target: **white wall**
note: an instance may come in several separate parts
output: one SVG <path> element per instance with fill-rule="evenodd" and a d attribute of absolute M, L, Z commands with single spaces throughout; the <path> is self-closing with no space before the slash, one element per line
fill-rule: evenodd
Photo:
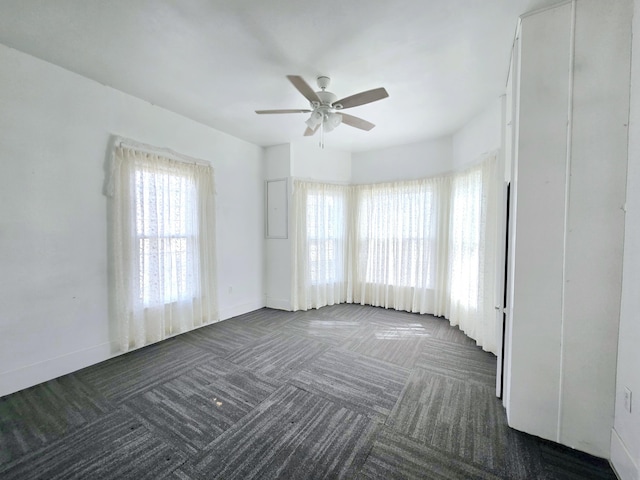
<path fill-rule="evenodd" d="M 596 0 L 580 0 L 522 18 L 521 58 L 517 151 L 517 206 L 514 217 L 515 233 L 511 348 L 508 414 L 510 426 L 606 458 L 610 457 L 610 434 L 613 416 L 624 223 L 622 212 L 626 178 L 631 1 L 603 2 Z"/>
<path fill-rule="evenodd" d="M 265 148 L 265 165 L 266 169 L 265 180 L 288 178 L 288 239 L 266 239 L 266 305 L 271 308 L 286 310 L 291 310 L 291 239 L 292 235 L 291 224 L 291 202 L 293 191 L 292 178 L 334 183 L 349 183 L 351 175 L 351 153 L 326 148 L 322 149 L 312 142 L 298 142 L 290 144 L 280 145 Z"/>
<path fill-rule="evenodd" d="M 581 0 L 576 3 L 575 43 L 572 113 L 570 176 L 567 194 L 568 210 L 565 241 L 564 316 L 562 341 L 561 412 L 559 428 L 561 443 L 608 458 L 614 408 L 616 363 L 621 290 L 624 234 L 624 206 L 628 155 L 627 148 L 628 130 L 632 0 L 619 0 L 612 3 L 595 0 Z"/>
<path fill-rule="evenodd" d="M 434 140 L 404 145 L 366 152 L 360 152 L 352 154 L 351 179 L 352 183 L 359 184 L 365 184 L 404 180 L 435 176 L 452 171 L 453 167 L 452 160 L 453 150 L 451 137 L 444 137 Z"/>
<path fill-rule="evenodd" d="M 521 38 L 520 108 L 521 114 L 517 121 L 520 133 L 517 142 L 518 157 L 517 206 L 513 216 L 513 227 L 516 233 L 515 256 L 515 271 L 512 279 L 514 295 L 510 321 L 512 335 L 508 411 L 509 424 L 517 429 L 556 441 L 559 409 L 559 383 L 561 364 L 560 351 L 562 312 L 564 220 L 565 206 L 567 115 L 569 98 L 568 91 L 568 69 L 570 42 L 571 5 L 567 4 L 523 19 Z"/>
<path fill-rule="evenodd" d="M 634 5 L 630 113 L 628 152 L 628 161 L 623 276 L 618 349 L 614 428 L 612 433 L 611 452 L 612 463 L 622 480 L 640 480 L 640 347 L 640 322 L 638 316 L 640 309 L 640 271 L 638 267 L 640 263 L 640 0 L 635 0 Z M 629 388 L 632 393 L 632 408 L 630 413 L 624 407 L 624 388 Z"/>
<path fill-rule="evenodd" d="M 266 239 L 266 265 L 265 269 L 266 281 L 266 307 L 284 310 L 291 310 L 291 233 L 290 211 L 291 185 L 290 179 L 291 165 L 291 144 L 284 144 L 265 148 L 265 180 L 287 179 L 288 184 L 287 197 L 287 221 L 288 238 L 280 238 Z"/>
<path fill-rule="evenodd" d="M 508 231 L 504 232 L 506 237 L 503 246 L 503 252 L 506 259 L 506 269 L 502 274 L 503 284 L 505 289 L 503 301 L 497 304 L 504 304 L 503 332 L 501 356 L 499 360 L 503 365 L 498 364 L 498 370 L 502 383 L 502 401 L 507 411 L 507 417 L 509 417 L 509 412 L 511 385 L 511 367 L 510 360 L 512 356 L 512 321 L 511 308 L 513 301 L 514 253 L 513 248 L 515 244 L 515 213 L 517 209 L 517 186 L 518 178 L 516 158 L 516 143 L 518 122 L 516 122 L 519 93 L 519 60 L 520 46 L 519 31 L 514 39 L 505 92 L 502 129 L 503 133 L 503 146 L 502 157 L 504 169 L 505 180 L 510 183 L 510 192 L 509 205 L 505 205 L 507 199 L 503 197 L 503 212 L 505 220 L 508 210 L 509 220 Z"/>
<path fill-rule="evenodd" d="M 0 45 L 0 226 L 0 396 L 78 369 L 107 358 L 112 354 L 113 333 L 108 314 L 107 206 L 103 190 L 108 140 L 113 133 L 211 161 L 215 169 L 216 181 L 219 301 L 221 319 L 263 307 L 263 301 L 263 180 L 262 149 L 45 62 Z"/>
<path fill-rule="evenodd" d="M 351 165 L 351 182 L 357 184 L 377 183 L 422 178 L 439 175 L 462 169 L 480 160 L 483 155 L 501 148 L 502 107 L 500 98 L 496 98 L 485 108 L 453 135 L 427 141 L 362 152 L 353 153 Z"/>
<path fill-rule="evenodd" d="M 452 162 L 454 170 L 460 170 L 478 161 L 483 155 L 501 148 L 502 103 L 500 98 L 496 98 L 482 111 L 468 122 L 465 126 L 453 135 L 452 142 Z"/>
<path fill-rule="evenodd" d="M 350 182 L 352 174 L 352 157 L 351 153 L 327 148 L 319 148 L 315 143 L 291 143 L 291 156 L 292 160 L 291 169 L 291 175 L 296 178 L 307 179 L 337 183 L 346 183 Z"/>

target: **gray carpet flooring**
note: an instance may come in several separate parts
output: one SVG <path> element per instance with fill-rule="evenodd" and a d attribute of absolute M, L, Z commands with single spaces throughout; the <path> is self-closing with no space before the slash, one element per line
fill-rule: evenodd
<path fill-rule="evenodd" d="M 0 399 L 0 478 L 5 479 L 300 479 L 616 479 L 607 462 L 508 428 L 502 403 L 495 397 L 496 357 L 477 348 L 475 343 L 443 319 L 359 305 L 339 305 L 306 312 L 287 312 L 263 309 L 175 337 Z"/>

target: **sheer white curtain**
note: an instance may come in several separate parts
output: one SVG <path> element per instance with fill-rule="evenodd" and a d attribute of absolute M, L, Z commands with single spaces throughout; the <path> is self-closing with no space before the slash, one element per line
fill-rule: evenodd
<path fill-rule="evenodd" d="M 342 186 L 295 181 L 293 199 L 292 305 L 294 310 L 313 308 L 345 302 L 366 304 L 446 317 L 486 350 L 496 353 L 497 338 L 496 316 L 494 310 L 497 236 L 498 184 L 495 154 L 479 165 L 452 175 L 411 181 L 372 185 Z"/>
<path fill-rule="evenodd" d="M 453 179 L 451 197 L 449 264 L 449 300 L 445 315 L 450 321 L 452 325 L 456 325 L 486 350 L 496 353 L 497 343 L 496 315 L 494 310 L 497 243 L 498 185 L 495 154 L 481 164 L 458 174 Z"/>
<path fill-rule="evenodd" d="M 217 299 L 215 269 L 214 183 L 212 167 L 181 161 L 123 146 L 115 147 L 110 183 L 112 234 L 112 249 L 114 265 L 114 288 L 120 347 L 124 351 L 145 345 L 217 320 Z"/>
<path fill-rule="evenodd" d="M 357 195 L 357 220 L 356 267 L 353 297 L 356 302 L 419 313 L 432 313 L 441 308 L 441 291 L 446 289 L 447 255 L 446 229 L 442 230 L 442 224 L 448 222 L 449 176 L 415 181 L 360 186 L 356 187 Z"/>
<path fill-rule="evenodd" d="M 345 302 L 347 293 L 348 246 L 347 231 L 350 187 L 294 180 L 293 187 L 292 229 L 293 233 L 292 305 L 294 310 L 313 308 Z"/>

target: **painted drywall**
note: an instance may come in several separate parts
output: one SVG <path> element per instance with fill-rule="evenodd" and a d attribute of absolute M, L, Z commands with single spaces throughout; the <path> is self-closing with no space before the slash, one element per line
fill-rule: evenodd
<path fill-rule="evenodd" d="M 0 396 L 104 360 L 113 354 L 114 331 L 108 312 L 107 201 L 103 191 L 109 137 L 113 134 L 164 147 L 213 162 L 216 177 L 217 247 L 220 318 L 226 318 L 264 306 L 263 264 L 264 256 L 263 213 L 263 173 L 262 149 L 0 44 L 0 163 L 0 340 Z"/>
<path fill-rule="evenodd" d="M 616 364 L 624 221 L 622 213 L 626 178 L 626 147 L 632 2 L 624 0 L 610 4 L 592 0 L 579 0 L 522 18 L 517 158 L 517 207 L 515 211 L 515 263 L 511 317 L 511 347 L 508 415 L 510 426 L 609 459 Z"/>
<path fill-rule="evenodd" d="M 487 107 L 474 117 L 461 129 L 452 136 L 452 165 L 455 170 L 460 170 L 465 168 L 476 162 L 489 152 L 495 151 L 501 148 L 502 103 L 500 98 L 495 98 Z"/>
<path fill-rule="evenodd" d="M 336 183 L 347 183 L 351 181 L 352 165 L 352 155 L 348 152 L 327 148 L 321 148 L 315 143 L 299 143 L 291 143 L 291 175 L 297 178 Z"/>
<path fill-rule="evenodd" d="M 620 309 L 624 233 L 624 213 L 627 161 L 632 0 L 620 0 L 612 3 L 595 0 L 576 1 L 575 46 L 573 84 L 570 177 L 567 193 L 568 215 L 566 222 L 563 330 L 562 341 L 561 414 L 559 428 L 561 443 L 608 458 L 614 409 L 616 360 Z"/>
<path fill-rule="evenodd" d="M 433 140 L 366 152 L 352 153 L 351 180 L 353 184 L 365 184 L 404 180 L 434 176 L 453 171 L 452 154 L 452 138 L 448 136 Z"/>
<path fill-rule="evenodd" d="M 567 139 L 568 71 L 570 44 L 571 4 L 523 18 L 521 35 L 520 114 L 519 119 L 517 208 L 514 213 L 515 245 L 514 299 L 511 311 L 512 339 L 511 351 L 509 421 L 512 427 L 552 440 L 558 440 L 557 434 L 559 390 L 563 276 L 562 266 L 563 260 Z"/>
<path fill-rule="evenodd" d="M 287 207 L 288 231 L 287 238 L 266 238 L 266 245 L 265 272 L 266 278 L 266 307 L 284 310 L 291 310 L 291 258 L 290 209 Z M 290 175 L 291 169 L 291 144 L 284 144 L 265 148 L 265 180 L 287 179 L 288 188 L 287 201 L 290 207 L 291 189 Z"/>
<path fill-rule="evenodd" d="M 630 110 L 629 127 L 624 254 L 617 368 L 617 379 L 615 393 L 615 408 L 614 429 L 612 433 L 611 456 L 613 465 L 622 480 L 636 480 L 640 478 L 640 350 L 640 323 L 637 316 L 640 311 L 640 270 L 638 266 L 640 262 L 640 0 L 635 0 L 634 4 Z M 625 387 L 631 391 L 631 412 L 625 408 L 624 395 Z"/>
<path fill-rule="evenodd" d="M 266 239 L 266 305 L 271 308 L 286 310 L 292 310 L 291 299 L 291 202 L 293 191 L 293 178 L 333 183 L 349 183 L 351 175 L 351 153 L 327 148 L 323 149 L 312 143 L 296 143 L 280 145 L 265 148 L 265 180 L 288 178 L 288 200 L 289 234 L 287 239 Z"/>
<path fill-rule="evenodd" d="M 517 30 L 512 48 L 512 52 L 504 98 L 504 116 L 502 128 L 504 141 L 502 154 L 504 165 L 505 180 L 510 183 L 510 193 L 508 209 L 509 217 L 508 236 L 505 243 L 507 262 L 505 287 L 506 291 L 503 300 L 505 304 L 505 313 L 502 349 L 503 353 L 501 378 L 502 382 L 502 401 L 507 413 L 507 418 L 510 418 L 511 368 L 510 360 L 512 355 L 512 325 L 513 321 L 512 308 L 514 296 L 513 282 L 515 267 L 514 257 L 515 235 L 515 214 L 517 210 L 517 193 L 518 177 L 516 157 L 517 117 L 519 78 L 520 35 Z"/>

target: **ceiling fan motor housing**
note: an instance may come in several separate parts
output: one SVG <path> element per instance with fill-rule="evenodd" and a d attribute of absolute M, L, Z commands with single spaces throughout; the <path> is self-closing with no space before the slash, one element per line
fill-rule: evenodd
<path fill-rule="evenodd" d="M 320 101 L 320 105 L 314 105 L 312 101 L 312 108 L 325 107 L 324 110 L 332 109 L 333 103 L 337 101 L 337 96 L 331 92 L 326 91 L 326 89 L 330 83 L 330 78 L 326 76 L 318 76 L 316 80 L 319 88 L 321 89 L 321 91 L 315 92 L 318 97 Z"/>
<path fill-rule="evenodd" d="M 320 100 L 322 106 L 330 106 L 337 100 L 337 96 L 334 93 L 323 90 L 321 91 L 315 92 Z"/>

